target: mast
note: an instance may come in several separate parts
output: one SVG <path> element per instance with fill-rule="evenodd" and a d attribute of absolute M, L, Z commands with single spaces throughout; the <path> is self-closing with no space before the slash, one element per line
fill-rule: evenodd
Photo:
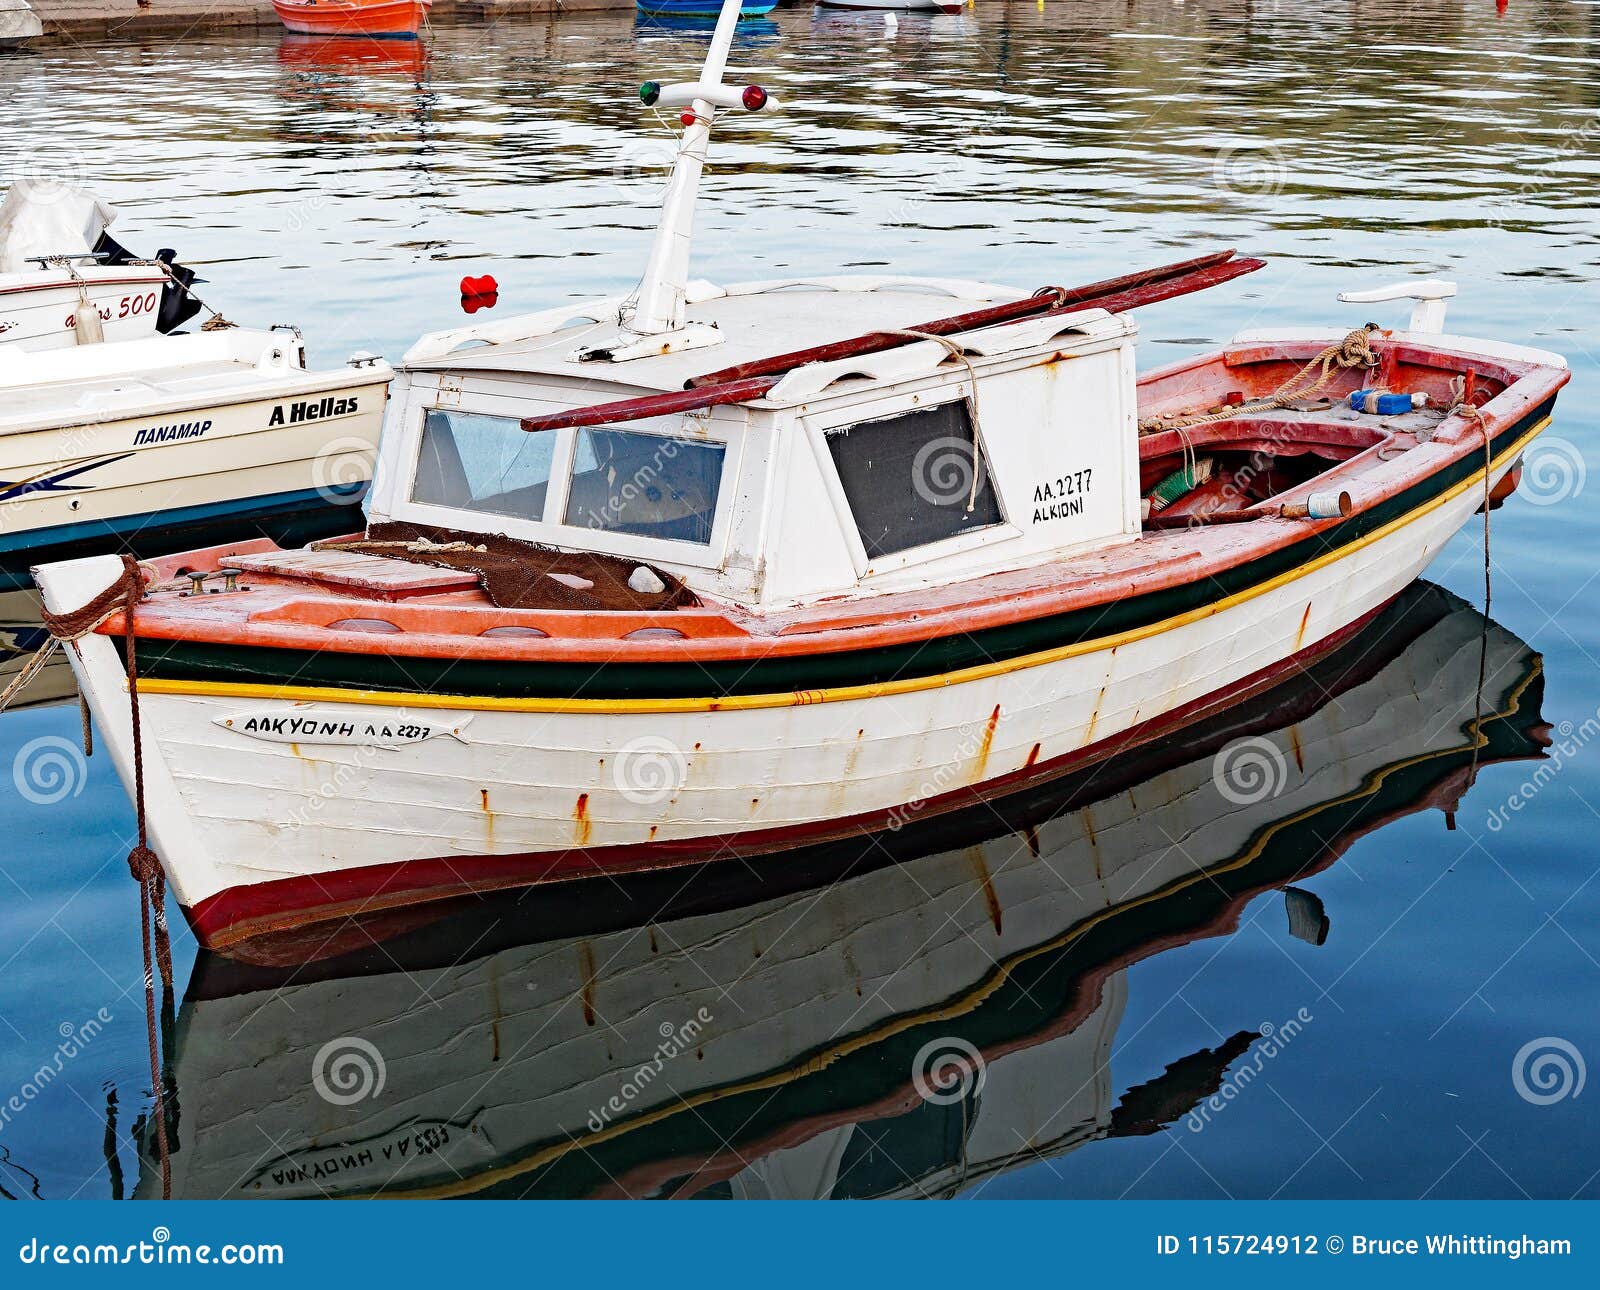
<path fill-rule="evenodd" d="M 712 127 L 718 109 L 755 111 L 779 105 L 761 86 L 729 87 L 722 82 L 734 34 L 741 12 L 742 0 L 724 0 L 698 81 L 664 86 L 649 80 L 640 87 L 640 98 L 648 107 L 681 108 L 684 128 L 663 202 L 660 219 L 633 310 L 622 318 L 623 335 L 580 352 L 579 358 L 614 361 L 721 343 L 717 328 L 687 322 L 687 290 L 694 215 Z"/>

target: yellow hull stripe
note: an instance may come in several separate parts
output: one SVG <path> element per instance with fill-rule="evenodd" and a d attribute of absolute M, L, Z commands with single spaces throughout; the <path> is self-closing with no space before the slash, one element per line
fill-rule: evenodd
<path fill-rule="evenodd" d="M 140 694 L 151 695 L 366 705 L 406 709 L 433 709 L 572 714 L 647 714 L 772 709 L 895 696 L 979 681 L 1092 653 L 1114 649 L 1192 624 L 1285 586 L 1388 537 L 1474 487 L 1482 488 L 1483 472 L 1475 472 L 1436 497 L 1357 540 L 1249 588 L 1160 621 L 1107 636 L 927 677 L 826 689 L 721 697 L 632 699 L 520 698 L 361 690 L 344 688 L 140 678 Z M 1490 469 L 1513 458 L 1550 424 L 1545 417 L 1495 459 Z"/>

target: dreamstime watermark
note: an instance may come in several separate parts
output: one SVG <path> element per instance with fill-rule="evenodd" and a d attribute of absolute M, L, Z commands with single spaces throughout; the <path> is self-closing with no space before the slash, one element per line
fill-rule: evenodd
<path fill-rule="evenodd" d="M 638 805 L 655 805 L 671 797 L 681 789 L 688 776 L 688 761 L 680 748 L 670 740 L 657 736 L 643 736 L 629 742 L 619 750 L 613 764 L 613 781 L 619 793 L 628 801 Z"/>
<path fill-rule="evenodd" d="M 1184 1123 L 1191 1133 L 1199 1133 L 1265 1071 L 1266 1065 L 1278 1056 L 1315 1018 L 1309 1009 L 1303 1006 L 1293 1016 L 1276 1027 L 1269 1021 L 1259 1027 L 1259 1042 L 1252 1044 L 1254 1060 L 1234 1067 L 1223 1081 L 1217 1091 L 1191 1111 Z"/>
<path fill-rule="evenodd" d="M 14 756 L 12 770 L 13 785 L 23 798 L 36 805 L 53 805 L 81 794 L 88 777 L 87 760 L 78 744 L 61 736 L 47 735 L 35 738 L 22 746 Z"/>
<path fill-rule="evenodd" d="M 1571 441 L 1558 437 L 1542 437 L 1528 449 L 1523 458 L 1523 472 L 1517 492 L 1519 497 L 1537 506 L 1555 505 L 1578 495 L 1586 484 L 1587 472 L 1586 461 L 1581 450 Z"/>
<path fill-rule="evenodd" d="M 689 1020 L 678 1025 L 666 1020 L 660 1024 L 658 1033 L 663 1037 L 652 1057 L 638 1067 L 601 1108 L 589 1112 L 586 1124 L 591 1132 L 598 1133 L 616 1116 L 620 1115 L 661 1075 L 668 1061 L 686 1051 L 713 1019 L 713 1014 L 702 1005 Z"/>
<path fill-rule="evenodd" d="M 1568 133 L 1562 143 L 1543 164 L 1531 167 L 1518 167 L 1524 182 L 1497 198 L 1492 209 L 1497 211 L 1484 221 L 1490 228 L 1499 228 L 1507 222 L 1506 215 L 1512 210 L 1526 205 L 1531 195 L 1542 185 L 1567 178 L 1557 167 L 1575 157 L 1586 157 L 1600 132 L 1600 113 L 1589 118 L 1583 125 Z"/>
<path fill-rule="evenodd" d="M 1282 751 L 1271 741 L 1263 737 L 1247 737 L 1231 742 L 1218 752 L 1213 760 L 1212 777 L 1218 792 L 1229 802 L 1240 806 L 1251 805 L 1276 796 L 1285 788 L 1288 776 L 1287 761 Z"/>
<path fill-rule="evenodd" d="M 1251 146 L 1222 148 L 1218 151 L 1213 163 L 1213 183 L 1220 189 L 1234 195 L 1259 199 L 1278 195 L 1285 186 L 1288 175 L 1287 161 L 1281 149 L 1270 142 Z"/>
<path fill-rule="evenodd" d="M 380 1050 L 368 1040 L 355 1036 L 343 1036 L 328 1041 L 317 1051 L 312 1064 L 312 1084 L 319 1096 L 331 1105 L 347 1106 L 380 1096 L 386 1084 L 387 1074 L 386 1064 Z"/>
<path fill-rule="evenodd" d="M 329 505 L 355 505 L 362 500 L 365 485 L 371 481 L 374 466 L 375 448 L 371 440 L 355 436 L 346 436 L 332 441 L 322 448 L 312 462 L 312 482 L 320 498 Z"/>
<path fill-rule="evenodd" d="M 188 1265 L 281 1265 L 286 1261 L 282 1244 L 242 1244 L 228 1243 L 218 1246 L 172 1242 L 170 1229 L 163 1225 L 153 1228 L 149 1240 L 125 1245 L 103 1242 L 92 1245 L 83 1242 L 63 1243 L 33 1237 L 18 1249 L 18 1260 L 24 1264 L 67 1266 Z"/>
<path fill-rule="evenodd" d="M 48 152 L 25 152 L 13 159 L 7 167 L 8 187 L 20 184 L 31 185 L 31 199 L 42 204 L 54 203 L 72 195 L 83 185 L 88 169 L 84 156 L 72 147 L 53 145 Z"/>
<path fill-rule="evenodd" d="M 1563 771 L 1569 761 L 1577 757 L 1600 733 L 1600 709 L 1576 727 L 1569 721 L 1561 721 L 1553 732 L 1556 737 L 1552 741 L 1546 755 L 1534 771 L 1515 788 L 1502 803 L 1489 812 L 1485 821 L 1488 831 L 1497 833 Z"/>
<path fill-rule="evenodd" d="M 922 1101 L 943 1105 L 953 1104 L 981 1094 L 986 1082 L 986 1064 L 979 1050 L 967 1040 L 956 1036 L 942 1036 L 925 1043 L 914 1057 L 912 1064 L 912 1084 Z"/>
<path fill-rule="evenodd" d="M 1511 1072 L 1513 1087 L 1524 1101 L 1536 1106 L 1547 1106 L 1568 1099 L 1576 1099 L 1582 1092 L 1586 1079 L 1586 1066 L 1583 1056 L 1576 1046 L 1562 1037 L 1545 1036 L 1528 1041 L 1513 1057 Z"/>
<path fill-rule="evenodd" d="M 913 487 L 918 497 L 929 505 L 944 506 L 968 503 L 987 482 L 980 471 L 974 444 L 965 438 L 951 435 L 929 440 L 918 449 L 912 463 Z"/>
<path fill-rule="evenodd" d="M 665 193 L 677 155 L 676 141 L 663 138 L 645 138 L 628 142 L 620 148 L 612 168 L 613 185 L 628 196 L 659 196 Z"/>
<path fill-rule="evenodd" d="M 30 1075 L 0 1106 L 0 1132 L 42 1094 L 64 1071 L 67 1065 L 84 1051 L 114 1018 L 110 1010 L 102 1006 L 93 1016 L 80 1023 L 62 1022 L 58 1027 L 59 1042 L 53 1054 Z"/>
<path fill-rule="evenodd" d="M 997 708 L 986 721 L 960 727 L 961 737 L 953 755 L 940 764 L 931 777 L 919 784 L 915 797 L 891 810 L 885 819 L 884 828 L 890 832 L 897 832 L 908 824 L 929 802 L 950 791 L 967 786 L 972 782 L 972 762 L 986 755 L 992 745 L 1000 714 Z"/>

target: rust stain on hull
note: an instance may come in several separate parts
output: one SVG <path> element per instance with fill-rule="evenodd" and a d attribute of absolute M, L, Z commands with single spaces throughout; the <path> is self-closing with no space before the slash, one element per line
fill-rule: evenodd
<path fill-rule="evenodd" d="M 988 763 L 996 730 L 1001 713 L 1000 705 L 996 705 L 987 719 L 974 764 L 973 782 L 981 782 L 986 778 Z"/>
<path fill-rule="evenodd" d="M 589 796 L 586 792 L 578 796 L 575 806 L 573 816 L 576 827 L 575 835 L 577 846 L 583 847 L 589 844 L 592 834 L 592 822 L 589 815 Z"/>
<path fill-rule="evenodd" d="M 997 935 L 1002 934 L 1002 911 L 999 899 L 987 865 L 980 849 L 974 848 L 969 853 L 969 858 L 983 891 L 991 922 Z"/>
<path fill-rule="evenodd" d="M 1309 617 L 1312 606 L 1308 601 L 1298 628 L 1293 648 L 1297 652 L 1302 648 L 1309 621 Z"/>
<path fill-rule="evenodd" d="M 1288 732 L 1296 765 L 1299 771 L 1303 774 L 1305 769 L 1302 746 L 1297 726 L 1291 726 Z"/>

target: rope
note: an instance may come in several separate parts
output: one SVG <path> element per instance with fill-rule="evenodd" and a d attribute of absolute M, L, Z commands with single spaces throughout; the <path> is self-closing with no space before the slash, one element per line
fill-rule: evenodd
<path fill-rule="evenodd" d="M 1372 337 L 1381 331 L 1375 324 L 1370 323 L 1349 333 L 1339 341 L 1325 348 L 1266 398 L 1201 414 L 1159 414 L 1140 422 L 1138 427 L 1141 434 L 1227 420 L 1244 415 L 1287 408 L 1291 403 L 1316 397 L 1340 370 L 1358 367 L 1375 368 L 1381 360 L 1372 348 Z M 1320 367 L 1320 375 L 1311 381 L 1312 374 Z"/>
<path fill-rule="evenodd" d="M 1475 703 L 1474 736 L 1467 786 L 1475 785 L 1482 743 L 1483 693 L 1487 678 L 1487 637 L 1492 601 L 1492 567 L 1491 562 L 1492 442 L 1489 427 L 1468 388 L 1468 376 L 1460 375 L 1451 380 L 1452 404 L 1446 415 L 1460 415 L 1475 422 L 1483 438 L 1485 464 L 1483 501 L 1482 505 L 1483 523 L 1484 585 L 1483 624 L 1480 636 L 1480 656 Z"/>
<path fill-rule="evenodd" d="M 488 547 L 461 541 L 442 543 L 433 543 L 424 538 L 406 541 L 357 539 L 353 541 L 326 541 L 314 542 L 309 545 L 310 550 L 347 551 L 360 553 L 387 550 L 405 551 L 416 554 L 460 553 L 464 552 L 485 553 Z"/>
<path fill-rule="evenodd" d="M 884 334 L 903 337 L 921 341 L 931 341 L 943 347 L 949 355 L 963 364 L 966 368 L 971 386 L 970 400 L 973 423 L 973 471 L 966 508 L 968 515 L 974 511 L 979 483 L 983 473 L 981 442 L 978 420 L 978 377 L 974 366 L 964 348 L 957 342 L 948 337 L 914 329 L 889 329 Z"/>
<path fill-rule="evenodd" d="M 146 588 L 145 577 L 136 559 L 124 553 L 122 575 L 79 610 L 57 613 L 42 608 L 41 619 L 53 638 L 30 661 L 25 673 L 62 643 L 81 640 L 118 613 L 124 614 L 127 678 L 132 736 L 137 843 L 127 856 L 130 873 L 140 886 L 140 917 L 148 1051 L 164 1200 L 171 1197 L 171 1174 L 164 1099 L 164 1087 L 154 985 L 155 969 L 159 969 L 164 991 L 170 996 L 173 987 L 170 936 L 165 913 L 165 876 L 159 859 L 149 845 L 144 785 L 142 731 L 139 706 L 135 614 Z"/>

